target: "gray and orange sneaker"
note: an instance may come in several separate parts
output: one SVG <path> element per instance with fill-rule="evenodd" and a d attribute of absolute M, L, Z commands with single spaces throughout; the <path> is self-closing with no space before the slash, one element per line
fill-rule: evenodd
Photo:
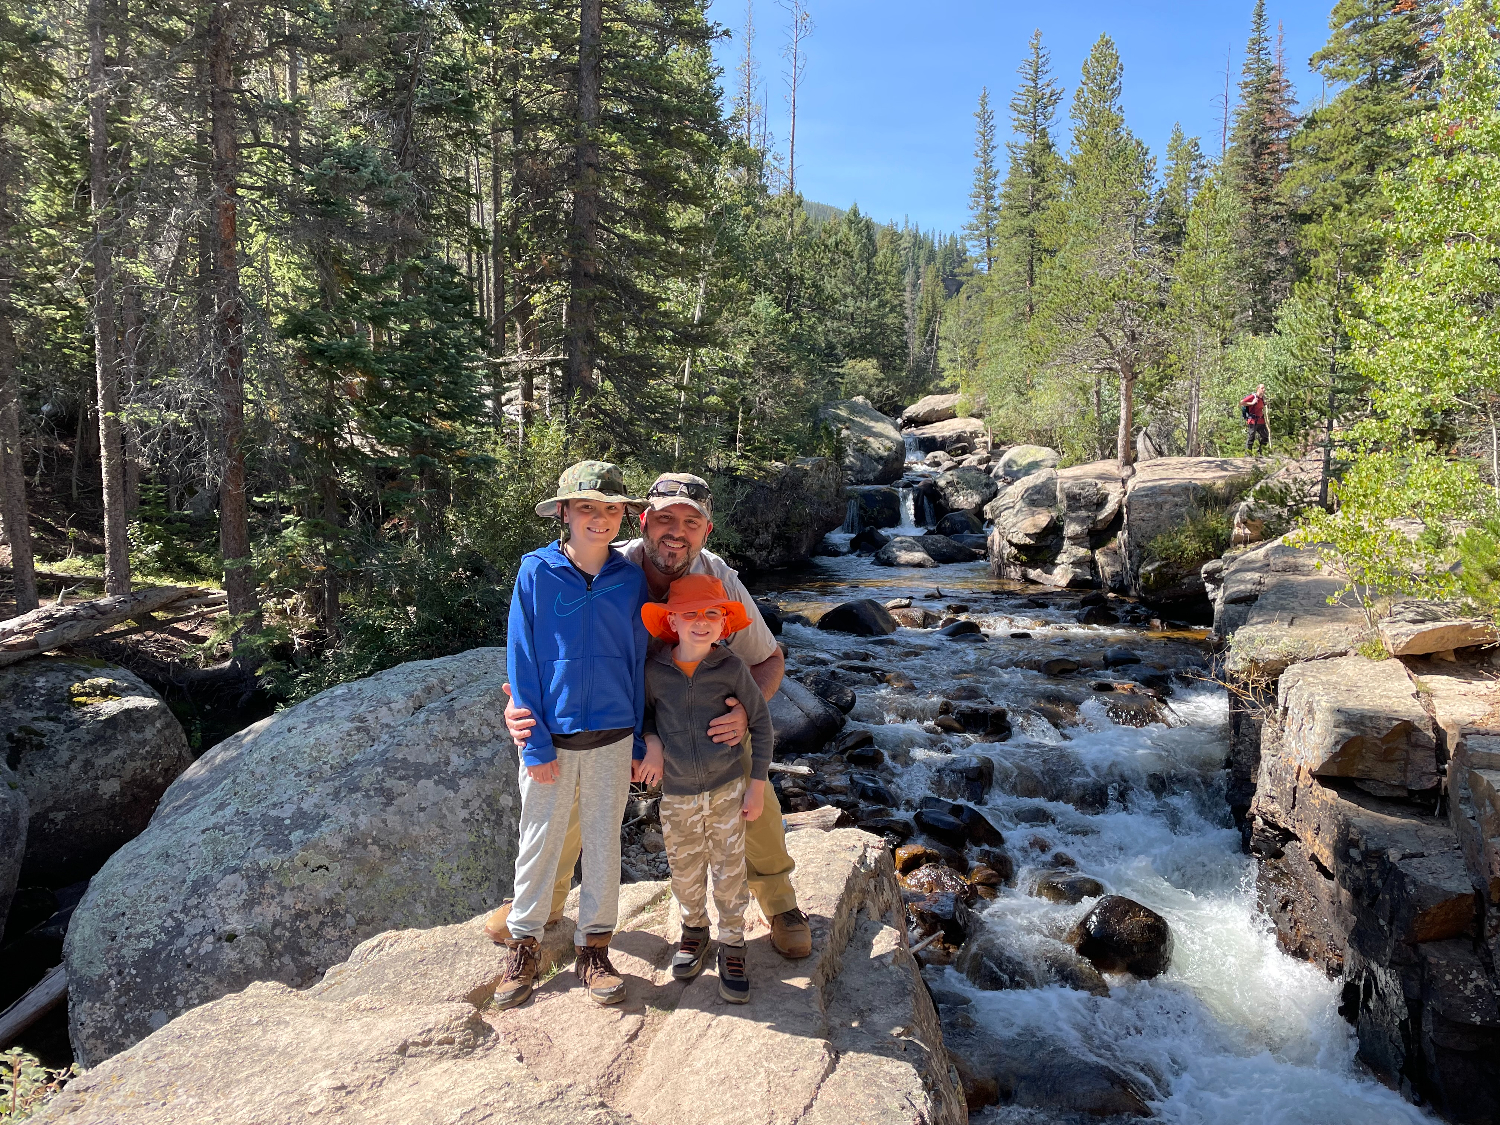
<path fill-rule="evenodd" d="M 671 962 L 671 971 L 674 979 L 684 981 L 694 979 L 702 971 L 710 944 L 708 927 L 693 927 L 683 926 L 682 935 Z"/>
<path fill-rule="evenodd" d="M 717 953 L 717 969 L 719 980 L 719 992 L 721 997 L 731 1003 L 743 1004 L 749 1001 L 749 985 L 745 959 L 746 950 L 744 946 L 727 946 L 720 944 Z"/>

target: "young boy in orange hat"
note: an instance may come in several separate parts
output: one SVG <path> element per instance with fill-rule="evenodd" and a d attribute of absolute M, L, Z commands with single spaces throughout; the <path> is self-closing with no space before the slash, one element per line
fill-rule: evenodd
<path fill-rule="evenodd" d="M 732 1003 L 746 1003 L 750 991 L 745 962 L 744 915 L 749 899 L 745 850 L 745 825 L 762 814 L 773 740 L 770 712 L 745 663 L 718 642 L 750 624 L 742 603 L 730 598 L 719 578 L 691 573 L 671 583 L 667 603 L 646 602 L 641 611 L 646 628 L 655 636 L 673 643 L 646 660 L 645 757 L 641 779 L 662 782 L 660 814 L 673 891 L 681 910 L 682 936 L 672 961 L 673 978 L 689 981 L 702 970 L 709 946 L 706 881 L 711 870 L 719 918 L 717 964 L 720 996 Z M 728 711 L 726 697 L 738 698 L 748 711 L 752 761 L 748 783 L 744 773 L 742 745 L 717 744 L 708 735 L 709 722 Z"/>

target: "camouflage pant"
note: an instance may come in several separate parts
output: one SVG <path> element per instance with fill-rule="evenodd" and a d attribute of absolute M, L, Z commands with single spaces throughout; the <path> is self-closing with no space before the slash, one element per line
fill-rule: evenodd
<path fill-rule="evenodd" d="M 718 940 L 724 945 L 743 945 L 744 916 L 749 900 L 745 848 L 746 824 L 741 815 L 741 804 L 747 787 L 744 778 L 738 778 L 706 793 L 688 796 L 661 796 L 660 817 L 670 867 L 672 892 L 679 902 L 683 926 L 701 928 L 710 925 L 706 907 L 708 874 L 712 872 L 714 896 L 719 915 Z"/>

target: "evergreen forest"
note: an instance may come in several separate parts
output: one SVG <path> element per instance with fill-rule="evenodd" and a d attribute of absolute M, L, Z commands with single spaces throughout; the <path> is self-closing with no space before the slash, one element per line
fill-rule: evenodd
<path fill-rule="evenodd" d="M 592 455 L 621 463 L 636 486 L 674 467 L 719 480 L 834 447 L 818 406 L 861 394 L 885 414 L 938 390 L 982 404 L 997 442 L 1051 445 L 1069 462 L 1132 458 L 1143 440 L 1165 454 L 1234 454 L 1245 447 L 1239 399 L 1259 382 L 1268 386 L 1273 450 L 1324 464 L 1325 506 L 1311 520 L 1320 540 L 1359 543 L 1396 516 L 1423 522 L 1413 570 L 1435 590 L 1495 568 L 1497 463 L 1500 74 L 1490 0 L 1336 0 L 1315 65 L 1329 93 L 1300 104 L 1265 0 L 1246 0 L 1246 40 L 1218 137 L 1173 136 L 1164 153 L 1150 152 L 1121 109 L 1128 68 L 1106 33 L 1075 76 L 1056 73 L 1040 31 L 997 66 L 977 105 L 970 224 L 955 233 L 878 223 L 845 201 L 806 201 L 797 189 L 795 103 L 808 5 L 748 5 L 734 28 L 715 24 L 704 0 L 202 0 L 157 7 L 120 0 L 7 0 L 0 4 L 0 504 L 18 613 L 42 599 L 34 572 L 98 577 L 109 594 L 168 579 L 222 585 L 229 608 L 202 659 L 233 653 L 281 699 L 298 699 L 341 679 L 502 638 L 510 570 L 550 533 L 530 512 L 565 463 Z M 771 83 L 755 63 L 754 36 L 788 37 L 792 115 L 786 145 L 772 137 Z M 712 50 L 732 32 L 741 62 L 723 71 Z"/>

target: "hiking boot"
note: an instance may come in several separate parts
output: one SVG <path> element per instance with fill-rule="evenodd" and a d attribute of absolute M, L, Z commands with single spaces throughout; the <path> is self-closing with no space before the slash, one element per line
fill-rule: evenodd
<path fill-rule="evenodd" d="M 807 916 L 799 909 L 795 908 L 776 914 L 771 920 L 771 942 L 776 951 L 784 957 L 791 959 L 805 958 L 811 953 L 812 943 L 810 928 Z"/>
<path fill-rule="evenodd" d="M 609 945 L 612 934 L 591 934 L 586 936 L 587 945 L 575 947 L 576 955 L 575 972 L 591 999 L 602 1005 L 609 1005 L 621 1002 L 626 998 L 626 984 L 609 960 Z"/>
<path fill-rule="evenodd" d="M 719 993 L 722 998 L 731 1003 L 743 1004 L 749 1000 L 749 983 L 745 965 L 745 948 L 741 946 L 725 946 L 721 944 L 717 952 L 717 971 L 719 979 Z"/>
<path fill-rule="evenodd" d="M 504 944 L 510 941 L 511 935 L 508 926 L 508 919 L 513 903 L 508 901 L 487 916 L 484 925 L 485 934 L 495 944 Z M 563 910 L 558 910 L 549 917 L 547 922 L 549 926 L 563 919 Z"/>
<path fill-rule="evenodd" d="M 678 944 L 671 963 L 672 977 L 677 980 L 687 981 L 697 976 L 703 967 L 709 947 L 709 929 L 683 926 L 681 941 Z"/>
<path fill-rule="evenodd" d="M 505 943 L 510 953 L 507 966 L 494 995 L 494 1006 L 501 1010 L 512 1008 L 524 1003 L 531 995 L 539 969 L 538 943 L 535 938 L 507 939 Z"/>

